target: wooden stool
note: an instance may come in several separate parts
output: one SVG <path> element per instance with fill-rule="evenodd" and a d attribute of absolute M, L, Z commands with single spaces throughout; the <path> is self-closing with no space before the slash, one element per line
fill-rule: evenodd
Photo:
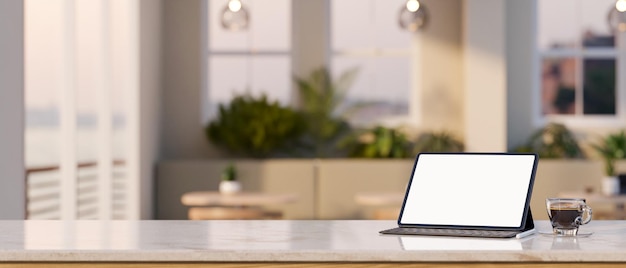
<path fill-rule="evenodd" d="M 229 207 L 191 207 L 188 212 L 188 216 L 190 220 L 240 220 L 263 219 L 278 219 L 282 218 L 282 212 L 276 211 L 264 211 L 259 208 L 243 207 L 239 208 Z"/>

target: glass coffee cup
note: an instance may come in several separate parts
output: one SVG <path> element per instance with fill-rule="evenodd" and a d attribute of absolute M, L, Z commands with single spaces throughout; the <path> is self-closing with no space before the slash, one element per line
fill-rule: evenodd
<path fill-rule="evenodd" d="M 586 205 L 585 199 L 581 198 L 548 198 L 546 201 L 547 210 L 553 230 L 553 233 L 558 236 L 576 236 L 578 233 L 579 226 L 589 223 L 592 217 L 592 209 Z"/>

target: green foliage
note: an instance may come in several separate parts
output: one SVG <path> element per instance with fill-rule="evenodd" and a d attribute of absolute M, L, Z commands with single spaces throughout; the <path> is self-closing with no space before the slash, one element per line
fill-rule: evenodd
<path fill-rule="evenodd" d="M 349 132 L 350 128 L 347 122 L 342 118 L 335 116 L 337 107 L 341 104 L 344 99 L 346 93 L 355 78 L 357 73 L 357 69 L 352 69 L 345 72 L 334 82 L 327 68 L 322 67 L 313 71 L 308 78 L 303 78 L 293 77 L 298 85 L 301 107 L 307 122 L 307 128 L 305 141 L 315 150 L 314 155 L 317 157 L 323 157 L 328 156 L 339 138 Z"/>
<path fill-rule="evenodd" d="M 540 158 L 585 158 L 585 156 L 579 145 L 577 140 L 573 134 L 565 125 L 557 123 L 550 123 L 537 131 L 531 136 L 525 145 L 516 148 L 514 151 L 521 152 L 534 152 L 538 154 Z"/>
<path fill-rule="evenodd" d="M 232 163 L 230 164 L 222 170 L 221 177 L 222 180 L 227 181 L 236 181 L 237 179 L 237 171 L 235 166 Z"/>
<path fill-rule="evenodd" d="M 605 173 L 607 176 L 611 176 L 615 175 L 614 162 L 618 159 L 622 159 L 626 158 L 626 135 L 623 129 L 618 133 L 610 134 L 603 138 L 603 139 L 600 143 L 591 145 L 600 155 L 603 159 L 605 163 Z"/>
<path fill-rule="evenodd" d="M 460 152 L 464 151 L 464 144 L 448 132 L 443 131 L 441 132 L 430 132 L 422 133 L 417 139 L 414 146 L 414 153 L 416 154 L 422 152 Z"/>
<path fill-rule="evenodd" d="M 283 107 L 277 102 L 269 102 L 265 94 L 258 99 L 248 95 L 234 97 L 228 106 L 220 105 L 218 117 L 206 127 L 206 134 L 211 142 L 233 153 L 253 157 L 267 157 L 286 148 L 300 137 L 305 129 L 305 122 L 301 114 L 291 108 Z"/>
<path fill-rule="evenodd" d="M 411 143 L 404 134 L 397 130 L 380 126 L 378 126 L 372 129 L 361 131 L 348 136 L 341 141 L 340 146 L 347 149 L 350 157 L 375 158 L 405 158 L 411 156 Z"/>

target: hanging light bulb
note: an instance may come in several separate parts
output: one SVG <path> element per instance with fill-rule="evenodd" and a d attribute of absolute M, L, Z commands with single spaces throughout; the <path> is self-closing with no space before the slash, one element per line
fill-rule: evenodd
<path fill-rule="evenodd" d="M 241 1 L 237 0 L 232 0 L 228 2 L 228 9 L 232 12 L 238 12 L 242 7 Z"/>
<path fill-rule="evenodd" d="M 420 5 L 420 2 L 417 0 L 408 0 L 406 4 L 406 9 L 411 12 L 415 12 L 419 9 Z"/>
<path fill-rule="evenodd" d="M 417 0 L 407 0 L 406 4 L 400 9 L 399 15 L 398 22 L 401 28 L 413 32 L 415 32 L 426 24 L 427 16 L 427 12 L 424 6 Z"/>
<path fill-rule="evenodd" d="M 626 10 L 626 0 L 617 0 L 615 6 L 616 10 L 620 12 L 625 12 Z"/>
<path fill-rule="evenodd" d="M 608 19 L 609 26 L 615 31 L 626 32 L 626 0 L 617 0 L 615 4 L 615 8 L 611 8 L 609 12 Z"/>
<path fill-rule="evenodd" d="M 223 28 L 228 30 L 235 31 L 244 30 L 248 28 L 249 21 L 249 17 L 247 9 L 245 8 L 240 0 L 230 0 L 222 12 L 221 23 Z"/>

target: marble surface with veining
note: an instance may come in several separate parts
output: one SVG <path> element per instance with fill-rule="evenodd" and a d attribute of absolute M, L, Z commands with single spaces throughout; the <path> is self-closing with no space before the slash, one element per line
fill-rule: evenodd
<path fill-rule="evenodd" d="M 281 261 L 384 262 L 388 261 L 433 262 L 521 262 L 525 261 L 542 262 L 626 262 L 626 221 L 594 221 L 580 228 L 582 233 L 594 233 L 588 236 L 573 238 L 561 238 L 539 233 L 523 239 L 491 239 L 380 235 L 378 231 L 396 226 L 395 221 L 349 220 L 332 221 L 320 220 L 307 221 L 291 220 L 260 220 L 256 221 L 0 221 L 0 261 L 172 261 L 195 262 L 214 261 L 218 262 Z M 536 221 L 537 229 L 541 232 L 548 232 L 550 228 L 548 221 Z"/>

